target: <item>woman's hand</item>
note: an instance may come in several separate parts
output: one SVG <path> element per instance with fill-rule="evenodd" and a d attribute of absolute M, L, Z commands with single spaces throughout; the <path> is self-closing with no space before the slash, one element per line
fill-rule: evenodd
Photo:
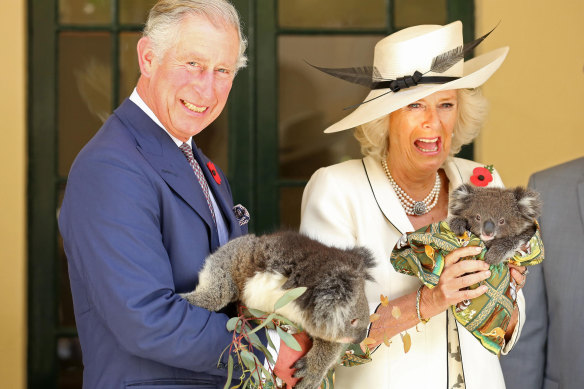
<path fill-rule="evenodd" d="M 478 255 L 481 251 L 480 247 L 465 247 L 453 251 L 445 257 L 445 266 L 441 275 L 438 285 L 431 289 L 424 287 L 422 291 L 420 305 L 420 314 L 423 319 L 428 319 L 444 311 L 450 306 L 466 299 L 472 299 L 486 293 L 487 287 L 483 285 L 473 290 L 464 289 L 483 280 L 490 276 L 489 267 L 484 261 L 472 260 L 459 261 L 463 257 Z M 378 317 L 372 324 L 369 337 L 375 341 L 367 345 L 372 349 L 384 341 L 414 326 L 419 323 L 416 307 L 416 291 L 399 297 L 379 306 L 377 311 Z"/>
<path fill-rule="evenodd" d="M 520 289 L 522 289 L 525 284 L 527 276 L 527 268 L 524 266 L 512 265 L 514 264 L 509 263 L 509 269 L 511 277 L 512 277 L 516 284 L 516 289 L 517 293 Z"/>
<path fill-rule="evenodd" d="M 446 310 L 449 306 L 454 305 L 464 300 L 471 300 L 485 293 L 488 289 L 486 285 L 482 285 L 473 290 L 466 288 L 487 279 L 490 276 L 489 265 L 483 261 L 475 260 L 459 260 L 462 258 L 479 254 L 482 251 L 481 247 L 473 246 L 455 249 L 445 257 L 445 265 L 437 285 L 433 289 L 423 288 L 420 303 L 420 314 L 422 318 L 428 319 Z"/>
<path fill-rule="evenodd" d="M 527 276 L 528 271 L 525 266 L 519 266 L 509 263 L 509 269 L 511 277 L 514 281 L 516 285 L 516 294 L 522 289 L 525 284 Z M 510 319 L 505 336 L 505 340 L 508 341 L 510 340 L 515 329 L 516 325 L 518 321 L 518 307 L 516 307 L 513 312 Z"/>

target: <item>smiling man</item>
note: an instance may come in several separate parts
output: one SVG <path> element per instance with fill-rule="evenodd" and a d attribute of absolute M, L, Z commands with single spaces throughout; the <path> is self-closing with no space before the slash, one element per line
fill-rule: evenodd
<path fill-rule="evenodd" d="M 164 388 L 221 388 L 225 385 L 227 354 L 221 355 L 233 338 L 226 329 L 227 315 L 192 306 L 177 294 L 193 290 L 198 282 L 198 273 L 207 256 L 229 240 L 246 233 L 249 217 L 242 206 L 234 207 L 229 185 L 225 176 L 194 144 L 193 137 L 212 123 L 224 108 L 237 70 L 246 64 L 245 43 L 236 10 L 226 0 L 161 0 L 151 10 L 144 33 L 137 46 L 141 75 L 135 90 L 111 116 L 79 154 L 70 172 L 59 221 L 67 257 L 77 325 L 83 353 L 85 388 L 159 387 Z"/>

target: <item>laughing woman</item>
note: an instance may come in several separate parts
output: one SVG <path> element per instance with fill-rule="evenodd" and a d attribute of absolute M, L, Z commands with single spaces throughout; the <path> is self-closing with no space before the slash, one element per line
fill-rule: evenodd
<path fill-rule="evenodd" d="M 397 273 L 390 264 L 389 255 L 401 234 L 446 219 L 448 212 L 449 192 L 462 183 L 468 182 L 477 163 L 453 157 L 463 145 L 472 141 L 478 133 L 485 117 L 486 103 L 477 88 L 498 69 L 508 52 L 508 48 L 501 48 L 465 62 L 462 58 L 444 71 L 435 71 L 432 59 L 463 45 L 462 23 L 456 22 L 443 26 L 425 25 L 404 29 L 381 40 L 375 47 L 374 66 L 379 73 L 367 98 L 351 114 L 324 131 L 334 132 L 357 127 L 355 134 L 365 157 L 318 170 L 311 178 L 303 194 L 301 231 L 327 244 L 338 246 L 362 245 L 368 247 L 377 259 L 372 281 L 367 285 L 367 292 L 371 313 L 376 312 L 382 317 L 371 325 L 370 336 L 380 343 L 386 335 L 392 342 L 389 347 L 382 345 L 371 354 L 372 361 L 359 366 L 337 368 L 335 389 L 374 388 L 379 389 L 434 388 L 505 388 L 498 357 L 485 349 L 469 331 L 456 323 L 448 307 L 466 299 L 472 299 L 486 292 L 484 285 L 471 291 L 465 288 L 489 277 L 489 266 L 482 261 L 458 261 L 463 257 L 477 254 L 476 248 L 468 247 L 455 250 L 446 257 L 446 264 L 437 287 L 430 289 L 420 285 L 418 278 Z M 507 353 L 517 340 L 522 325 L 523 295 L 519 293 L 518 302 L 506 334 L 502 352 Z M 520 287 L 524 282 L 523 267 L 514 267 L 510 273 Z M 407 330 L 411 338 L 411 349 L 405 354 L 400 335 Z M 503 186 L 500 177 L 494 171 L 491 186 Z M 380 295 L 389 297 L 389 304 L 380 305 Z M 396 306 L 400 315 L 391 315 Z"/>

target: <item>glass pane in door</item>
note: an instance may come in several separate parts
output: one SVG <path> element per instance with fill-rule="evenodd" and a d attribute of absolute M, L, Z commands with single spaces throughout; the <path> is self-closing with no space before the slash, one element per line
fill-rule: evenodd
<path fill-rule="evenodd" d="M 63 246 L 62 238 L 59 235 L 58 242 L 58 248 L 59 252 L 57 268 L 59 273 L 57 274 L 58 280 L 58 322 L 59 326 L 68 329 L 76 326 L 73 308 L 73 304 L 68 273 L 68 265 Z"/>
<path fill-rule="evenodd" d="M 120 33 L 119 40 L 119 66 L 118 70 L 119 74 L 119 84 L 118 88 L 119 98 L 118 105 L 126 98 L 130 96 L 137 82 L 140 75 L 136 49 L 137 43 L 141 36 L 141 33 L 137 32 L 126 32 Z"/>
<path fill-rule="evenodd" d="M 295 230 L 299 228 L 300 224 L 300 215 L 302 196 L 304 190 L 304 186 L 295 186 L 293 187 L 284 187 L 280 188 L 279 199 L 280 205 L 279 209 L 280 213 L 280 227 L 284 229 L 290 229 Z"/>
<path fill-rule="evenodd" d="M 111 22 L 112 6 L 114 4 L 112 0 L 59 0 L 59 22 L 63 24 L 76 24 L 80 25 L 95 24 L 106 24 Z"/>
<path fill-rule="evenodd" d="M 110 114 L 112 105 L 111 76 L 111 37 L 109 33 L 101 32 L 63 32 L 59 37 L 58 78 L 58 129 L 59 163 L 58 169 L 60 177 L 66 177 L 72 162 L 79 151 L 91 138 Z"/>
<path fill-rule="evenodd" d="M 278 43 L 279 83 L 278 120 L 280 179 L 308 179 L 312 174 L 318 168 L 361 156 L 358 142 L 354 139 L 352 130 L 329 134 L 322 133 L 325 128 L 347 115 L 351 111 L 342 109 L 360 103 L 369 92 L 367 88 L 332 77 L 308 65 L 305 61 L 321 67 L 346 67 L 372 65 L 373 47 L 381 37 L 372 35 L 360 35 L 358 36 L 280 36 Z"/>
<path fill-rule="evenodd" d="M 56 341 L 57 365 L 57 389 L 79 389 L 82 387 L 83 377 L 83 367 L 80 343 L 78 337 L 59 337 Z"/>
<path fill-rule="evenodd" d="M 278 14 L 279 26 L 283 28 L 336 28 L 340 29 L 351 28 L 385 28 L 388 14 L 386 6 L 386 0 L 366 0 L 368 1 L 357 0 L 278 0 Z"/>
<path fill-rule="evenodd" d="M 447 7 L 446 0 L 394 0 L 394 26 L 398 29 L 421 24 L 434 24 L 443 25 L 447 23 Z"/>
<path fill-rule="evenodd" d="M 119 19 L 120 23 L 125 24 L 143 24 L 146 20 L 148 13 L 150 9 L 156 2 L 156 0 L 119 0 Z"/>

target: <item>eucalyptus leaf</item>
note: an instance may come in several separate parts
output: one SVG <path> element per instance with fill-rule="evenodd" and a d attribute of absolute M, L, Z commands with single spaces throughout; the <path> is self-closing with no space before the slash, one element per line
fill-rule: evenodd
<path fill-rule="evenodd" d="M 404 353 L 408 353 L 411 347 L 411 338 L 409 334 L 407 331 L 403 333 L 405 334 L 400 334 L 401 337 L 403 342 L 404 352 Z"/>
<path fill-rule="evenodd" d="M 262 345 L 262 343 L 258 336 L 255 333 L 251 332 L 247 332 L 249 342 L 253 347 L 257 347 L 261 345 Z"/>
<path fill-rule="evenodd" d="M 246 367 L 251 371 L 255 370 L 257 357 L 252 353 L 247 350 L 242 349 L 241 351 L 240 349 L 240 355 L 241 359 Z"/>
<path fill-rule="evenodd" d="M 266 317 L 268 314 L 269 313 L 256 309 L 250 308 L 246 308 L 253 317 L 258 318 Z"/>
<path fill-rule="evenodd" d="M 231 384 L 233 371 L 233 359 L 231 355 L 229 355 L 228 358 L 228 367 L 227 365 L 228 374 L 226 383 L 224 387 L 224 389 L 228 389 L 230 384 Z"/>
<path fill-rule="evenodd" d="M 276 362 L 275 362 L 274 358 L 267 348 L 264 346 L 260 347 L 258 347 L 260 350 L 265 356 L 269 363 L 273 366 L 274 366 Z"/>
<path fill-rule="evenodd" d="M 279 321 L 284 324 L 287 325 L 291 326 L 299 331 L 302 331 L 302 327 L 299 325 L 291 321 L 285 317 L 278 314 L 275 314 L 274 319 Z"/>
<path fill-rule="evenodd" d="M 275 379 L 273 375 L 263 366 L 260 366 L 262 372 L 265 378 L 266 378 L 266 382 L 269 381 L 270 381 L 275 384 Z"/>
<path fill-rule="evenodd" d="M 231 317 L 226 324 L 226 327 L 228 331 L 234 331 L 237 324 L 237 322 L 241 319 L 238 317 Z"/>
<path fill-rule="evenodd" d="M 254 344 L 254 348 L 255 347 L 261 351 L 262 353 L 268 360 L 272 365 L 275 365 L 274 359 L 268 349 L 263 344 L 259 343 L 260 344 Z"/>
<path fill-rule="evenodd" d="M 251 377 L 257 387 L 259 387 L 262 380 L 261 371 L 260 369 L 256 369 L 256 370 L 252 372 Z M 261 364 L 258 364 L 258 366 L 261 366 Z"/>
<path fill-rule="evenodd" d="M 273 343 L 270 336 L 269 332 L 266 328 L 266 337 L 268 342 L 268 346 L 275 350 L 276 350 L 276 348 Z"/>
<path fill-rule="evenodd" d="M 301 351 L 301 347 L 300 345 L 293 336 L 286 332 L 281 329 L 281 328 L 277 327 L 276 329 L 278 333 L 278 334 L 282 340 L 287 346 L 296 351 Z"/>
<path fill-rule="evenodd" d="M 247 332 L 248 334 L 252 334 L 256 332 L 260 329 L 264 327 L 269 323 L 270 323 L 275 315 L 276 314 L 272 313 L 265 319 L 263 319 L 262 323 L 254 328 L 253 330 Z"/>
<path fill-rule="evenodd" d="M 294 300 L 304 293 L 307 289 L 306 287 L 299 287 L 297 288 L 291 289 L 286 292 L 282 297 L 277 300 L 274 306 L 275 311 L 284 306 L 290 302 Z"/>

